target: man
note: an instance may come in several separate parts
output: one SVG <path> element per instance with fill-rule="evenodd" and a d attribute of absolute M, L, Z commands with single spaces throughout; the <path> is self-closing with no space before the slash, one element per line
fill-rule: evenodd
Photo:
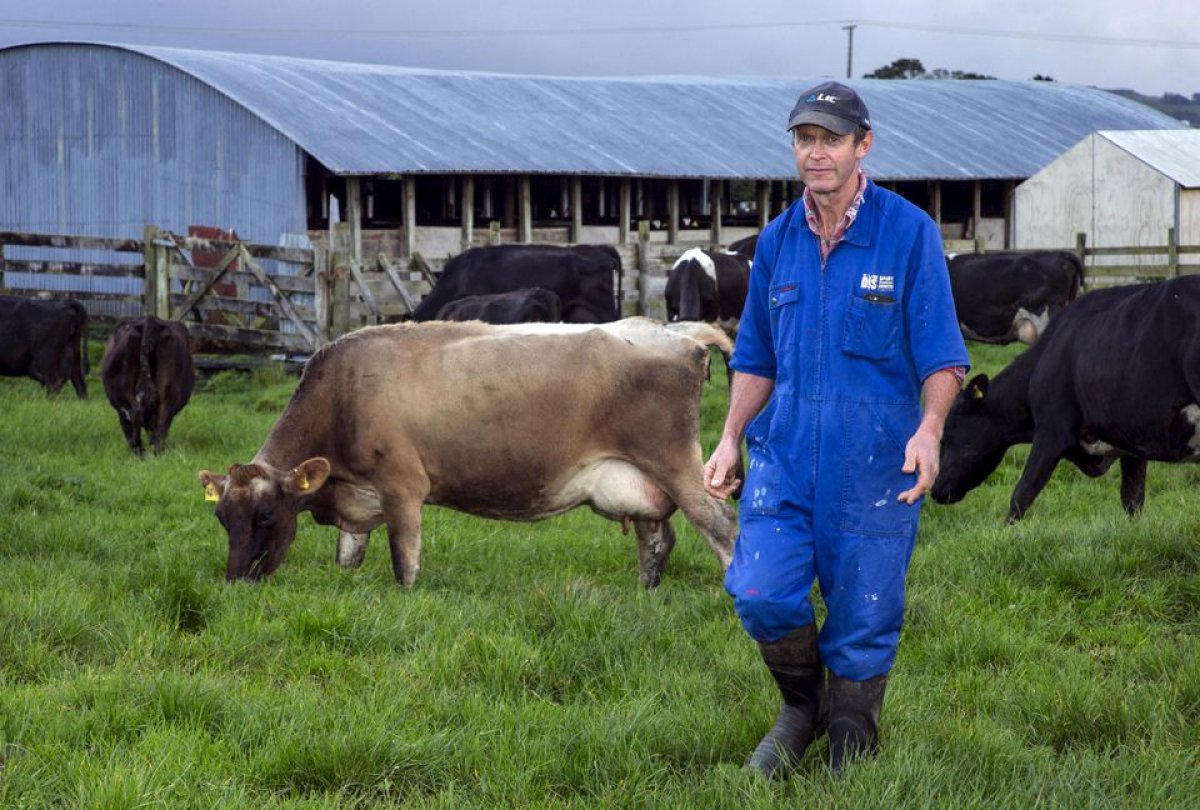
<path fill-rule="evenodd" d="M 893 665 L 903 616 L 905 576 L 916 535 L 920 500 L 936 479 L 942 427 L 969 361 L 957 324 L 939 230 L 923 211 L 868 180 L 860 165 L 874 142 L 867 107 L 851 87 L 829 81 L 802 94 L 788 121 L 804 197 L 764 228 L 759 240 L 732 363 L 734 374 L 729 411 L 721 440 L 705 466 L 705 486 L 716 497 L 728 497 L 740 482 L 732 478 L 744 434 L 750 459 L 741 501 L 739 538 L 724 582 L 746 630 L 755 639 L 784 699 L 775 724 L 752 754 L 748 765 L 770 777 L 785 777 L 823 726 L 829 734 L 831 767 L 837 772 L 849 759 L 874 753 L 887 673 Z M 809 595 L 815 577 L 828 611 L 818 635 Z"/>

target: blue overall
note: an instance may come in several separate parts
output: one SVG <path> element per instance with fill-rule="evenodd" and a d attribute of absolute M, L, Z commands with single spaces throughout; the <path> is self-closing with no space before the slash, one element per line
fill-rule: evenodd
<path fill-rule="evenodd" d="M 736 371 L 775 380 L 771 398 L 746 429 L 749 463 L 740 504 L 740 532 L 724 583 L 750 636 L 771 642 L 815 620 L 809 595 L 815 577 L 828 613 L 818 638 L 822 661 L 836 676 L 861 681 L 891 670 L 903 618 L 905 577 L 917 533 L 919 506 L 897 501 L 897 495 L 915 485 L 916 475 L 901 472 L 906 444 L 919 424 L 922 380 L 937 370 L 970 363 L 956 319 L 939 231 L 927 214 L 893 193 L 869 183 L 857 216 L 822 268 L 819 243 L 807 224 L 801 200 L 769 224 L 759 239 L 732 363 Z"/>

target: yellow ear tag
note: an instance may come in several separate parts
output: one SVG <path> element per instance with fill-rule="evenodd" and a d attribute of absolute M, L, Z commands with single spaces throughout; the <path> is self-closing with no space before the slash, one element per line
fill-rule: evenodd
<path fill-rule="evenodd" d="M 970 396 L 974 399 L 978 400 L 984 398 L 984 394 L 982 390 L 977 387 L 973 387 L 970 392 Z"/>
<path fill-rule="evenodd" d="M 205 485 L 204 496 L 206 501 L 219 501 L 220 496 L 214 484 L 210 482 Z"/>
<path fill-rule="evenodd" d="M 309 489 L 309 482 L 305 473 L 299 473 L 299 479 L 297 483 L 298 488 L 303 491 Z"/>

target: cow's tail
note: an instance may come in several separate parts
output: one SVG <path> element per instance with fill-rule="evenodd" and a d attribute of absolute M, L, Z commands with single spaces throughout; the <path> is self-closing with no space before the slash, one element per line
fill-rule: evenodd
<path fill-rule="evenodd" d="M 139 353 L 139 372 L 136 390 L 136 399 L 143 413 L 157 413 L 157 392 L 155 382 L 155 371 L 157 348 L 162 325 L 153 317 L 144 320 Z"/>
<path fill-rule="evenodd" d="M 716 348 L 722 353 L 728 377 L 731 385 L 730 362 L 733 351 L 733 343 L 728 334 L 716 325 L 700 321 L 675 321 L 664 325 L 667 330 L 675 333 L 684 335 L 698 342 L 708 348 Z"/>
<path fill-rule="evenodd" d="M 1086 281 L 1085 274 L 1085 266 L 1081 258 L 1077 253 L 1068 251 L 1067 254 L 1072 262 L 1074 267 L 1075 273 L 1070 296 L 1070 300 L 1074 300 L 1084 289 Z"/>
<path fill-rule="evenodd" d="M 88 335 L 87 331 L 88 315 L 86 308 L 79 302 L 73 300 L 68 302 L 75 314 L 78 332 L 78 338 L 73 338 L 79 341 L 81 366 L 84 376 L 91 372 L 88 348 Z"/>

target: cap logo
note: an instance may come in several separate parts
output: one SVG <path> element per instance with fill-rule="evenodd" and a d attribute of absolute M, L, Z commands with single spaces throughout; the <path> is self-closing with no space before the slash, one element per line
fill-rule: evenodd
<path fill-rule="evenodd" d="M 806 103 L 814 103 L 819 101 L 832 104 L 836 104 L 839 99 L 837 96 L 822 93 L 820 94 L 812 94 L 806 99 Z"/>

